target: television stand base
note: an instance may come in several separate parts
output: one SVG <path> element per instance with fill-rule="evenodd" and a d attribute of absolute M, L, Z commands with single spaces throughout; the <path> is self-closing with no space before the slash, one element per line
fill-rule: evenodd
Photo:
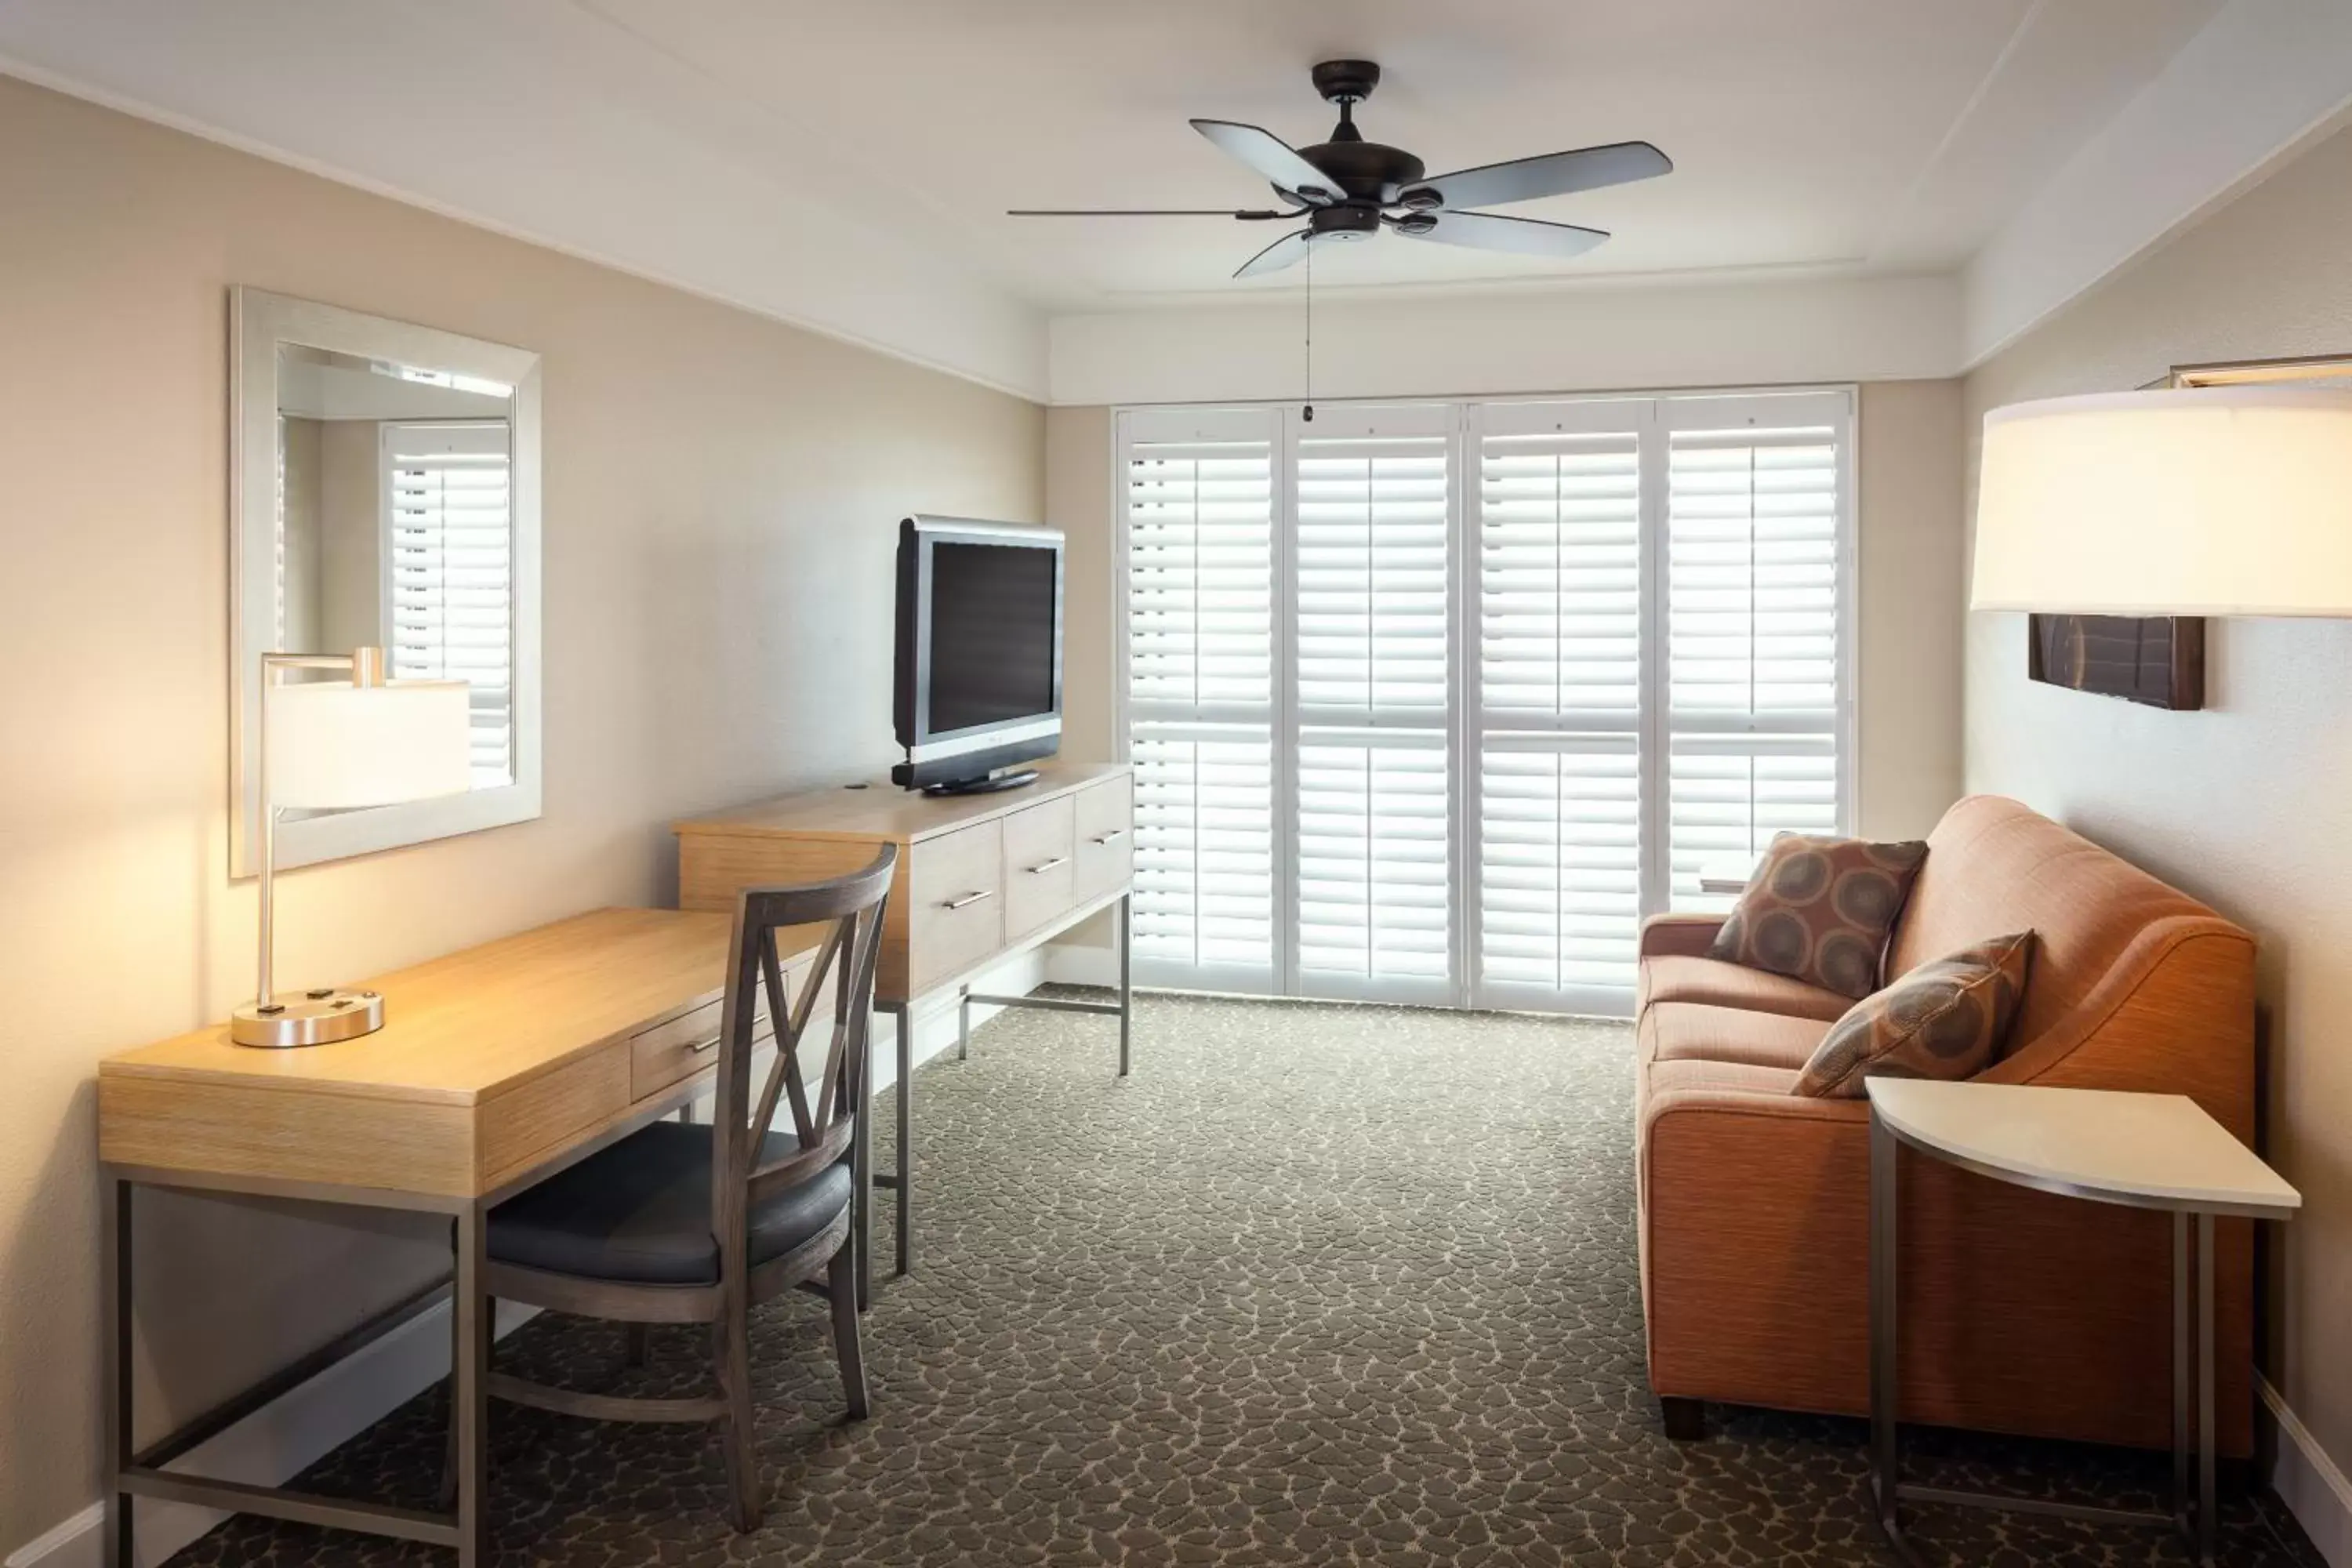
<path fill-rule="evenodd" d="M 924 786 L 922 793 L 929 797 L 993 793 L 1024 786 L 1036 783 L 1040 776 L 1039 770 L 1032 768 L 1012 771 Z"/>

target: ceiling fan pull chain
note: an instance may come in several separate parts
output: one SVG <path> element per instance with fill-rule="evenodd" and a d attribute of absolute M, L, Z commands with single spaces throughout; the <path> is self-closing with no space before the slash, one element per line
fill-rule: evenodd
<path fill-rule="evenodd" d="M 1305 258 L 1306 272 L 1305 335 L 1303 375 L 1303 422 L 1312 423 L 1315 410 L 1311 402 L 1313 247 L 1310 242 Z"/>

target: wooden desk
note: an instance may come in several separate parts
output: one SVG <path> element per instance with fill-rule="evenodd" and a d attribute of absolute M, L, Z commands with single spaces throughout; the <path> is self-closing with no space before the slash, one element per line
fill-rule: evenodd
<path fill-rule="evenodd" d="M 897 1040 L 895 1172 L 874 1179 L 897 1194 L 897 1272 L 908 1273 L 912 1264 L 912 1054 L 916 1016 L 932 1003 L 959 1006 L 959 1058 L 967 1047 L 971 1003 L 1106 1014 L 1118 1018 L 1118 1073 L 1129 1071 L 1131 1032 L 1131 899 L 1134 857 L 1132 776 L 1128 764 L 1045 763 L 1035 784 L 992 794 L 933 798 L 879 784 L 812 790 L 678 822 L 680 907 L 688 910 L 730 910 L 745 887 L 810 880 L 854 870 L 870 862 L 883 843 L 900 850 L 877 962 L 876 1009 L 893 1014 Z M 971 985 L 981 973 L 1114 906 L 1118 911 L 1119 980 L 1114 1005 L 979 994 Z M 859 1249 L 861 1296 L 870 1289 L 870 1205 Z"/>
<path fill-rule="evenodd" d="M 106 1058 L 99 1072 L 99 1131 L 104 1207 L 108 1564 L 131 1563 L 131 1498 L 142 1495 L 456 1546 L 463 1568 L 485 1563 L 486 1307 L 481 1286 L 487 1214 L 498 1202 L 687 1104 L 709 1085 L 717 1054 L 695 1048 L 718 1036 L 730 915 L 608 908 L 450 955 L 366 983 L 385 995 L 386 1026 L 357 1040 L 285 1051 L 237 1047 L 221 1025 Z M 194 1478 L 163 1467 L 291 1383 L 286 1373 L 134 1452 L 131 1377 L 132 1194 L 142 1185 L 446 1214 L 453 1218 L 458 1497 L 454 1513 L 441 1514 Z M 379 1333 L 413 1316 L 447 1287 L 439 1285 L 370 1326 Z M 786 959 L 790 988 L 804 984 L 814 951 Z M 373 1336 L 366 1326 L 336 1343 L 347 1354 Z M 862 1175 L 870 1158 L 862 1118 L 857 1157 Z"/>

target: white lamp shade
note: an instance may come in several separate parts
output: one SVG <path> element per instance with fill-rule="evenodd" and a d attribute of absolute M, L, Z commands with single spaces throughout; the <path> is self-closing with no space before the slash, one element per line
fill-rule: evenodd
<path fill-rule="evenodd" d="M 1971 607 L 2125 616 L 2352 616 L 2352 394 L 2302 387 L 2245 385 L 2148 391 L 2027 402 L 1993 410 L 1985 416 L 1979 489 Z"/>
<path fill-rule="evenodd" d="M 268 692 L 268 790 L 272 805 L 282 807 L 325 809 L 374 806 L 465 792 L 470 788 L 468 686 L 463 681 L 407 681 L 358 688 L 348 682 L 310 682 L 272 687 Z"/>

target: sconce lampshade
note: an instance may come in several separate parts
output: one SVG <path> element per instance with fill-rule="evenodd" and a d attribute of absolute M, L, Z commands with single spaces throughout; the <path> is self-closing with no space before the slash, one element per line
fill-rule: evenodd
<path fill-rule="evenodd" d="M 278 807 L 332 809 L 381 805 L 466 792 L 470 786 L 468 686 L 463 681 L 398 681 L 366 687 L 336 681 L 275 686 L 268 691 L 268 792 Z"/>
<path fill-rule="evenodd" d="M 1988 413 L 1983 429 L 1971 607 L 2127 616 L 2352 616 L 2352 393 L 2274 385 L 2223 385 L 2071 397 L 2011 405 Z"/>

